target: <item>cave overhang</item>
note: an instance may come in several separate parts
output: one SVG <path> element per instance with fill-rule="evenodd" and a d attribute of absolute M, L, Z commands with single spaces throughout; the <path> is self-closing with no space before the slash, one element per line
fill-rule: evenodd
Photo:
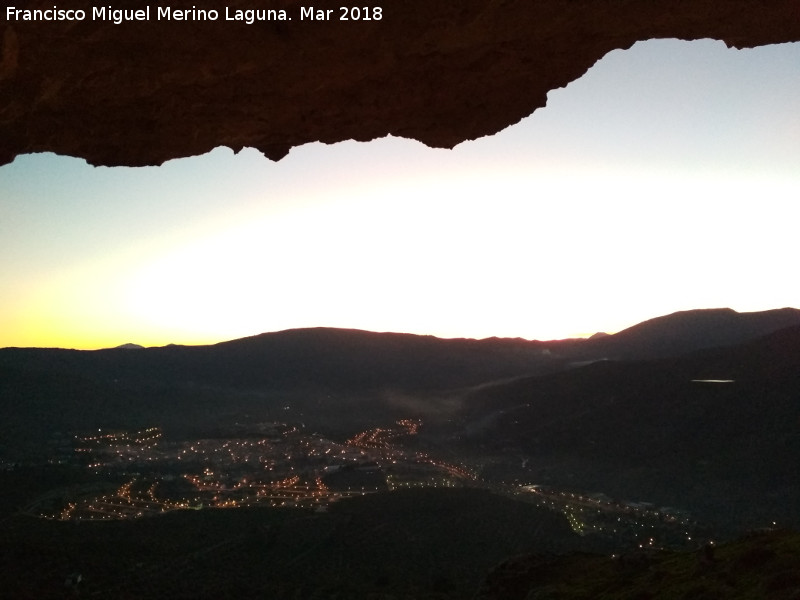
<path fill-rule="evenodd" d="M 10 163 L 17 155 L 47 151 L 82 158 L 95 165 L 154 166 L 170 159 L 203 154 L 216 147 L 255 148 L 277 161 L 294 147 L 311 142 L 366 141 L 390 135 L 418 140 L 432 147 L 450 148 L 461 142 L 496 133 L 545 105 L 548 92 L 577 79 L 607 53 L 650 38 L 715 39 L 737 48 L 800 41 L 800 4 L 795 0 L 725 0 L 638 1 L 624 0 L 397 0 L 369 7 L 371 18 L 340 20 L 342 10 L 332 2 L 314 3 L 314 13 L 296 0 L 273 0 L 262 14 L 242 12 L 254 8 L 251 1 L 230 0 L 224 7 L 206 0 L 169 2 L 169 8 L 191 18 L 157 18 L 160 4 L 129 0 L 112 7 L 128 14 L 148 8 L 149 19 L 115 22 L 95 13 L 95 2 L 68 0 L 56 8 L 85 12 L 85 19 L 32 21 L 7 11 L 0 20 L 2 51 L 0 66 L 0 164 Z M 53 9 L 53 0 L 33 0 L 23 6 L 28 11 Z M 216 20 L 198 18 L 199 11 L 217 10 Z"/>

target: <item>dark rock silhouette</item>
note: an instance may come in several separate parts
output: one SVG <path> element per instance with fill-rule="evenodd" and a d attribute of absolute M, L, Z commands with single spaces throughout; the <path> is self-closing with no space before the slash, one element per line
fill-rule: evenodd
<path fill-rule="evenodd" d="M 608 52 L 651 38 L 718 39 L 739 48 L 800 40 L 800 21 L 795 0 L 709 0 L 657 2 L 529 0 L 409 0 L 384 6 L 379 20 L 340 21 L 338 9 L 327 22 L 301 20 L 299 0 L 276 1 L 271 8 L 284 10 L 293 20 L 244 23 L 195 19 L 180 23 L 156 18 L 157 5 L 150 5 L 150 21 L 128 21 L 119 26 L 107 19 L 90 19 L 95 2 L 72 0 L 68 8 L 90 14 L 84 21 L 29 22 L 12 16 L 0 25 L 0 164 L 10 163 L 17 154 L 48 151 L 80 157 L 96 165 L 155 165 L 170 159 L 205 153 L 218 146 L 257 148 L 274 161 L 284 157 L 292 148 L 313 141 L 329 143 L 350 139 L 365 141 L 390 135 L 416 139 L 430 146 L 447 147 L 504 129 L 546 104 L 547 93 L 578 78 Z M 24 9 L 52 9 L 52 2 L 37 0 L 24 3 Z M 227 1 L 230 12 L 253 7 L 244 0 Z M 197 9 L 224 8 L 198 2 Z"/>
<path fill-rule="evenodd" d="M 606 556 L 573 553 L 544 560 L 540 555 L 517 556 L 499 565 L 489 573 L 475 596 L 475 600 L 516 599 L 526 600 L 545 599 L 573 600 L 600 597 L 625 599 L 722 598 L 733 600 L 749 600 L 757 598 L 795 599 L 800 590 L 800 534 L 784 531 L 770 533 L 764 536 L 738 539 L 722 545 L 714 551 L 714 571 L 698 570 L 695 554 L 665 551 L 651 553 L 646 556 L 634 553 L 613 559 Z"/>

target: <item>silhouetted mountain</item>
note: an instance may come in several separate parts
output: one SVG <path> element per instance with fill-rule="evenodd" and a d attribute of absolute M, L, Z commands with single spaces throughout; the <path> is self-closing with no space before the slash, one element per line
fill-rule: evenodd
<path fill-rule="evenodd" d="M 785 328 L 800 325 L 800 309 L 787 308 L 758 312 L 738 312 L 727 308 L 684 311 L 678 312 L 648 320 L 610 336 L 594 336 L 580 344 L 570 343 L 564 353 L 578 360 L 619 359 L 632 360 L 676 356 L 700 349 L 734 345 Z"/>
<path fill-rule="evenodd" d="M 753 337 L 799 318 L 800 311 L 788 309 L 758 313 L 739 313 L 724 309 L 679 313 L 648 321 L 612 336 L 544 342 L 515 339 L 439 339 L 435 337 L 324 328 L 287 330 L 206 346 L 172 346 L 131 350 L 125 347 L 94 351 L 20 348 L 0 349 L 0 404 L 9 416 L 4 420 L 9 446 L 19 443 L 33 444 L 47 428 L 66 429 L 107 426 L 215 422 L 221 415 L 252 414 L 345 428 L 411 414 L 448 417 L 457 408 L 465 389 L 559 371 L 605 357 L 658 356 Z M 289 408 L 290 415 L 275 412 Z"/>
<path fill-rule="evenodd" d="M 745 523 L 775 515 L 778 521 L 800 523 L 795 507 L 800 498 L 800 476 L 794 468 L 800 458 L 797 403 L 800 396 L 800 327 L 792 327 L 735 347 L 703 350 L 678 358 L 627 362 L 603 361 L 569 371 L 480 388 L 466 402 L 469 418 L 462 434 L 468 443 L 531 457 L 532 470 L 526 475 L 539 483 L 575 484 L 600 489 L 616 497 L 645 497 L 665 505 L 692 503 L 691 508 L 714 520 Z"/>
<path fill-rule="evenodd" d="M 594 339 L 598 339 L 606 337 L 611 335 L 605 332 L 598 332 L 587 338 L 591 340 Z"/>
<path fill-rule="evenodd" d="M 8 348 L 0 350 L 0 406 L 11 415 L 0 427 L 12 447 L 28 453 L 46 431 L 157 424 L 175 428 L 197 427 L 244 415 L 260 415 L 261 420 L 295 420 L 316 427 L 354 432 L 366 424 L 438 410 L 434 402 L 420 401 L 418 397 L 455 388 L 564 368 L 565 360 L 552 357 L 540 342 L 521 340 L 442 340 L 435 337 L 319 328 L 270 333 L 210 346 L 172 346 L 135 350 L 120 348 L 92 351 Z"/>
<path fill-rule="evenodd" d="M 695 311 L 654 319 L 613 336 L 555 342 L 515 340 L 443 340 L 432 337 L 319 328 L 265 334 L 210 346 L 104 350 L 0 349 L 0 455 L 7 464 L 20 458 L 31 462 L 8 473 L 7 484 L 19 486 L 25 472 L 29 485 L 39 485 L 48 440 L 62 445 L 70 430 L 160 426 L 175 440 L 175 430 L 248 420 L 305 423 L 307 431 L 357 430 L 395 418 L 425 415 L 416 443 L 422 448 L 454 456 L 473 466 L 491 489 L 496 481 L 538 483 L 685 509 L 723 535 L 771 522 L 798 527 L 800 496 L 798 399 L 800 395 L 800 326 L 772 329 L 799 312 L 788 309 L 763 313 Z M 72 525 L 13 517 L 14 536 L 8 548 L 24 547 L 12 570 L 16 586 L 23 590 L 28 572 L 65 570 L 69 557 L 80 556 L 93 568 L 94 591 L 104 595 L 121 576 L 132 593 L 139 591 L 138 558 L 116 566 L 95 536 L 135 540 L 125 556 L 138 557 L 138 548 L 153 552 L 152 540 L 161 540 L 160 556 L 181 556 L 165 570 L 148 563 L 147 582 L 173 581 L 175 598 L 186 580 L 194 589 L 235 590 L 283 591 L 282 578 L 257 579 L 264 565 L 251 569 L 241 557 L 263 556 L 273 567 L 282 560 L 283 573 L 314 572 L 307 588 L 324 596 L 362 597 L 393 584 L 410 598 L 429 592 L 460 597 L 475 587 L 489 555 L 494 563 L 531 540 L 534 552 L 551 543 L 554 550 L 569 550 L 566 523 L 487 494 L 464 491 L 455 496 L 424 493 L 353 501 L 321 517 L 275 517 L 264 527 L 247 525 L 226 540 L 222 570 L 207 567 L 219 564 L 220 557 L 196 553 L 197 546 L 216 548 L 216 533 L 201 540 L 162 534 L 172 522 L 175 532 L 206 530 L 196 524 L 217 523 L 223 532 L 234 522 L 210 510 L 154 524 L 124 523 L 85 535 Z M 416 564 L 442 552 L 456 558 L 432 581 Z M 579 556 L 574 563 L 546 563 L 566 575 L 586 567 Z M 777 571 L 765 583 L 773 591 L 792 578 Z M 428 579 L 400 582 L 402 572 L 423 572 Z M 65 549 L 48 541 L 70 530 Z M 171 565 L 192 573 L 183 581 L 174 579 Z M 305 577 L 286 582 L 286 589 L 299 589 Z M 476 576 L 470 586 L 460 586 L 466 571 Z M 649 360 L 619 360 L 638 351 Z M 147 584 L 156 598 L 165 595 L 156 583 Z M 404 563 L 396 563 L 397 547 L 405 549 Z M 620 584 L 611 577 L 600 587 Z M 518 535 L 509 547 L 503 539 Z M 259 514 L 251 523 L 268 521 Z"/>
<path fill-rule="evenodd" d="M 577 360 L 596 360 L 604 358 L 642 359 L 678 355 L 702 348 L 730 345 L 752 339 L 784 327 L 800 324 L 800 310 L 786 309 L 756 313 L 738 313 L 727 308 L 681 312 L 647 321 L 611 336 L 593 336 L 590 340 L 530 341 L 519 339 L 441 339 L 429 336 L 325 328 L 299 329 L 268 333 L 209 346 L 168 346 L 127 352 L 129 345 L 98 351 L 0 348 L 0 364 L 30 372 L 57 371 L 82 375 L 93 380 L 123 384 L 128 381 L 179 384 L 189 383 L 251 389 L 255 387 L 277 389 L 320 386 L 333 389 L 354 390 L 393 388 L 409 390 L 428 390 L 470 386 L 497 380 L 561 370 Z"/>
<path fill-rule="evenodd" d="M 0 541 L 0 578 L 3 582 L 2 598 L 41 599 L 78 597 L 155 599 L 294 598 L 313 600 L 384 598 L 445 599 L 469 598 L 489 569 L 508 555 L 535 551 L 602 550 L 602 544 L 576 536 L 560 515 L 529 503 L 517 502 L 479 489 L 419 489 L 364 496 L 333 504 L 329 512 L 321 514 L 295 509 L 248 508 L 175 512 L 150 519 L 75 524 L 36 519 L 26 515 L 7 515 Z M 84 577 L 79 596 L 65 589 L 64 578 L 75 570 Z M 0 471 L 0 483 L 22 485 L 28 482 Z"/>
<path fill-rule="evenodd" d="M 779 530 L 753 533 L 726 544 L 706 546 L 693 553 L 656 551 L 623 554 L 611 559 L 607 556 L 585 553 L 571 553 L 560 556 L 541 554 L 514 557 L 491 570 L 473 600 L 524 600 L 532 598 L 557 598 L 563 600 L 582 600 L 589 598 L 638 599 L 665 600 L 679 598 L 724 598 L 728 600 L 795 599 L 800 591 L 800 533 Z"/>
<path fill-rule="evenodd" d="M 436 389 L 467 385 L 561 368 L 565 364 L 549 355 L 541 342 L 533 342 L 520 339 L 441 339 L 430 336 L 323 328 L 291 330 L 256 336 L 219 344 L 208 349 L 208 358 L 216 362 L 224 357 L 227 367 L 236 380 L 259 382 L 312 383 L 350 389 L 395 387 L 409 390 Z"/>
<path fill-rule="evenodd" d="M 150 381 L 163 384 L 188 383 L 229 386 L 244 389 L 259 387 L 291 389 L 322 386 L 331 389 L 359 390 L 380 388 L 425 389 L 440 389 L 548 371 L 564 367 L 565 361 L 554 358 L 545 350 L 544 343 L 515 339 L 441 339 L 430 336 L 322 328 L 313 328 L 269 333 L 208 346 L 169 346 L 129 352 L 121 348 L 92 351 L 8 348 L 0 350 L 0 364 L 33 372 L 54 371 L 80 373 L 93 379 L 113 382 Z"/>

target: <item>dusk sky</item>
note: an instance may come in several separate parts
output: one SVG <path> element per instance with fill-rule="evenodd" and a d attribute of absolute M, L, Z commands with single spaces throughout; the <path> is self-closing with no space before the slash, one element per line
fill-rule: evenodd
<path fill-rule="evenodd" d="M 800 245 L 800 43 L 745 50 L 727 49 L 723 42 L 658 40 L 610 53 L 579 80 L 549 94 L 548 106 L 495 136 L 461 144 L 453 150 L 432 150 L 415 141 L 388 138 L 367 143 L 311 144 L 294 150 L 278 164 L 249 149 L 235 156 L 228 148 L 154 168 L 92 168 L 82 160 L 46 154 L 23 156 L 0 171 L 0 346 L 110 347 L 129 342 L 147 345 L 212 343 L 287 328 L 323 326 L 430 334 L 442 337 L 516 337 L 550 339 L 617 331 L 643 320 L 679 310 L 718 307 L 749 311 L 800 305 L 797 265 Z"/>

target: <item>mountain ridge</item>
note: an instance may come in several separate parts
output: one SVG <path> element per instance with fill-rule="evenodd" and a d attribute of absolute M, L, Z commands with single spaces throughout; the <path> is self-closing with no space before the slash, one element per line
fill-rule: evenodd
<path fill-rule="evenodd" d="M 600 489 L 614 497 L 643 497 L 665 505 L 680 505 L 721 526 L 732 521 L 754 525 L 765 520 L 800 526 L 800 520 L 793 508 L 800 500 L 800 480 L 792 468 L 800 458 L 797 400 L 800 395 L 800 327 L 794 325 L 735 346 L 702 349 L 677 357 L 631 361 L 601 361 L 561 372 L 485 386 L 466 397 L 459 427 L 450 435 L 466 447 L 481 447 L 483 452 L 529 457 L 532 470 L 515 474 L 546 485 L 567 486 L 578 480 L 583 488 Z"/>
<path fill-rule="evenodd" d="M 582 360 L 603 358 L 628 360 L 676 356 L 700 349 L 734 345 L 788 327 L 800 325 L 800 310 L 788 307 L 763 311 L 739 312 L 729 308 L 695 309 L 675 312 L 646 320 L 614 334 L 603 336 L 593 336 L 580 345 L 570 343 L 570 356 Z"/>
<path fill-rule="evenodd" d="M 266 339 L 290 338 L 298 336 L 320 337 L 338 334 L 344 337 L 383 336 L 399 339 L 436 340 L 447 343 L 496 343 L 541 344 L 581 344 L 585 342 L 593 349 L 606 347 L 612 339 L 617 341 L 627 338 L 639 338 L 654 334 L 681 341 L 692 335 L 697 338 L 714 329 L 732 328 L 732 332 L 718 336 L 710 342 L 694 342 L 722 345 L 735 343 L 746 337 L 752 338 L 782 328 L 800 324 L 800 309 L 788 307 L 758 311 L 738 311 L 725 307 L 682 310 L 651 318 L 611 334 L 601 330 L 586 338 L 530 339 L 519 337 L 492 336 L 484 338 L 455 337 L 449 338 L 432 335 L 390 331 L 376 331 L 357 328 L 345 328 L 322 326 L 295 328 L 267 332 L 206 344 L 193 345 L 172 343 L 161 346 L 143 346 L 129 341 L 114 347 L 89 350 L 55 347 L 31 347 L 9 346 L 0 350 L 75 350 L 81 352 L 99 352 L 122 349 L 145 349 L 223 347 L 241 343 L 257 343 Z M 679 333 L 670 330 L 677 328 Z"/>
<path fill-rule="evenodd" d="M 423 437 L 436 446 L 481 459 L 487 481 L 520 481 L 601 491 L 614 497 L 653 500 L 664 506 L 678 506 L 722 522 L 799 521 L 790 508 L 800 503 L 800 481 L 792 468 L 800 458 L 800 440 L 797 436 L 797 399 L 800 395 L 800 324 L 727 346 L 697 349 L 697 336 L 689 335 L 684 354 L 653 358 L 596 360 L 582 367 L 574 345 L 592 345 L 588 340 L 555 343 L 494 340 L 454 340 L 323 328 L 262 335 L 212 346 L 91 351 L 26 349 L 0 350 L 0 453 L 17 459 L 42 450 L 54 432 L 159 426 L 172 435 L 187 435 L 236 422 L 291 422 L 346 438 L 360 431 L 411 416 L 425 421 Z M 733 333 L 744 338 L 794 318 L 794 309 L 751 318 Z M 669 316 L 655 323 L 657 332 L 673 319 L 719 325 L 740 316 L 727 310 Z M 652 322 L 635 342 L 652 334 Z"/>
<path fill-rule="evenodd" d="M 150 347 L 129 351 L 135 345 L 92 351 L 34 348 L 0 348 L 0 365 L 31 371 L 64 371 L 81 373 L 90 379 L 116 382 L 131 379 L 181 383 L 194 382 L 243 388 L 313 386 L 353 389 L 389 388 L 422 389 L 462 388 L 510 378 L 540 375 L 603 359 L 620 360 L 667 358 L 707 348 L 740 344 L 789 326 L 800 325 L 800 310 L 791 308 L 740 314 L 730 309 L 708 309 L 683 311 L 651 319 L 612 335 L 582 339 L 542 341 L 517 338 L 442 338 L 426 335 L 317 327 L 264 333 L 210 345 Z"/>

